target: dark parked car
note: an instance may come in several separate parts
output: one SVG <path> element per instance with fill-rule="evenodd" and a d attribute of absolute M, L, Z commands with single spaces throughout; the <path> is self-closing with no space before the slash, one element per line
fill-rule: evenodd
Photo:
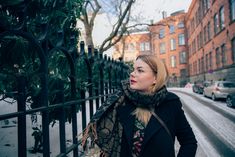
<path fill-rule="evenodd" d="M 235 93 L 230 93 L 227 95 L 226 102 L 226 103 L 228 107 L 232 107 L 235 106 Z"/>
<path fill-rule="evenodd" d="M 209 86 L 210 85 L 210 81 L 206 81 L 202 82 L 199 81 L 195 82 L 192 88 L 193 90 L 193 92 L 201 94 L 203 93 L 203 90 L 204 88 Z"/>

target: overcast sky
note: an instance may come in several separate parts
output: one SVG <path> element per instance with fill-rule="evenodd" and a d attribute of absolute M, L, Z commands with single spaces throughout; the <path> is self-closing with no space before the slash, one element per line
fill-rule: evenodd
<path fill-rule="evenodd" d="M 151 20 L 152 19 L 156 22 L 162 19 L 162 11 L 166 11 L 167 12 L 167 16 L 170 16 L 170 14 L 176 11 L 183 10 L 185 10 L 186 13 L 188 9 L 192 0 L 136 0 L 136 2 L 135 7 L 138 9 L 132 9 L 137 12 L 141 12 L 144 18 Z"/>

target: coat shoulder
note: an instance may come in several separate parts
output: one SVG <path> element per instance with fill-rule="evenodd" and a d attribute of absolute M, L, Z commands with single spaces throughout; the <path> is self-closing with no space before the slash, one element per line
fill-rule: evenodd
<path fill-rule="evenodd" d="M 171 92 L 168 92 L 166 97 L 164 101 L 171 101 L 175 100 L 175 101 L 179 100 L 179 97 L 175 94 Z"/>
<path fill-rule="evenodd" d="M 170 107 L 174 106 L 178 108 L 178 107 L 181 108 L 182 106 L 182 104 L 180 98 L 175 94 L 171 92 L 168 92 L 166 97 L 165 98 L 161 103 L 162 106 L 172 106 Z"/>

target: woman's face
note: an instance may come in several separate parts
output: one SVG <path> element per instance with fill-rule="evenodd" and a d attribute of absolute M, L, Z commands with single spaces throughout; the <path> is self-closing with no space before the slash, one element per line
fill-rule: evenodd
<path fill-rule="evenodd" d="M 148 64 L 141 60 L 142 59 L 137 59 L 134 63 L 134 69 L 132 73 L 131 71 L 130 78 L 130 88 L 136 90 L 143 92 L 149 93 L 151 89 L 150 87 L 152 87 L 156 80 L 154 73 Z"/>

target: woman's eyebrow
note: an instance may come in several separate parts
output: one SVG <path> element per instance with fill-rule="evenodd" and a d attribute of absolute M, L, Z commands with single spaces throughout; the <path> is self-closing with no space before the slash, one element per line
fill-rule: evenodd
<path fill-rule="evenodd" d="M 143 69 L 143 67 L 142 66 L 138 66 L 138 67 L 135 68 L 137 69 Z"/>

